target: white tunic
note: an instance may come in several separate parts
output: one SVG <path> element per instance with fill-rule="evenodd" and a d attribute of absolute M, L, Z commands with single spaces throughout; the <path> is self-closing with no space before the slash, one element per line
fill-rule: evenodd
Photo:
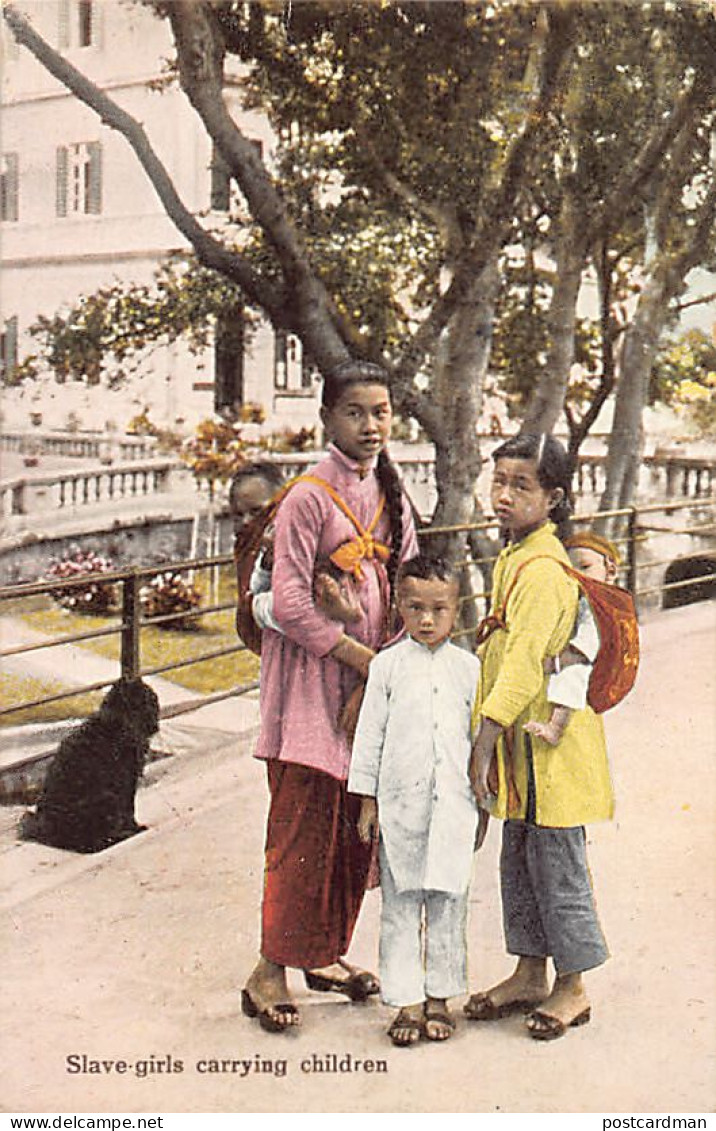
<path fill-rule="evenodd" d="M 563 706 L 573 709 L 581 709 L 586 706 L 588 687 L 594 661 L 598 653 L 600 644 L 599 631 L 588 600 L 580 595 L 574 629 L 568 646 L 577 650 L 585 657 L 585 662 L 571 665 L 550 676 L 547 688 L 547 697 L 550 704 Z"/>
<path fill-rule="evenodd" d="M 353 748 L 348 784 L 349 792 L 377 798 L 381 837 L 397 890 L 467 891 L 470 879 L 478 810 L 469 784 L 468 767 L 471 745 L 471 718 L 480 667 L 478 658 L 448 641 L 433 651 L 408 637 L 377 655 L 371 664 Z"/>

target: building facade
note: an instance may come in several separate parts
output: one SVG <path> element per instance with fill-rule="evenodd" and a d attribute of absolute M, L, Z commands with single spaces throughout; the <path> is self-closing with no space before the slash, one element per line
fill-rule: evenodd
<path fill-rule="evenodd" d="M 4 31 L 3 120 L 0 166 L 2 367 L 5 377 L 34 348 L 28 329 L 40 315 L 50 317 L 69 309 L 80 297 L 114 283 L 150 284 L 159 265 L 188 246 L 166 215 L 152 185 L 127 141 L 72 95 Z M 270 429 L 309 427 L 317 422 L 316 382 L 302 359 L 301 342 L 262 323 L 247 343 L 235 324 L 216 328 L 213 347 L 196 357 L 180 342 L 155 350 L 117 392 L 93 388 L 48 372 L 31 388 L 4 392 L 5 407 L 13 406 L 16 427 L 31 409 L 44 411 L 43 426 L 64 427 L 71 412 L 83 427 L 104 427 L 109 420 L 121 429 L 136 412 L 147 410 L 152 420 L 164 426 L 189 427 L 217 410 L 249 403 L 263 406 Z M 143 126 L 153 148 L 166 167 L 184 204 L 209 227 L 225 224 L 235 191 L 219 162 L 212 159 L 210 138 L 176 82 L 167 82 L 166 64 L 173 54 L 168 24 L 140 5 L 120 0 L 29 0 L 22 8 L 42 36 Z M 227 100 L 243 129 L 270 162 L 272 135 L 264 117 L 241 110 L 239 99 L 240 74 L 228 77 Z"/>

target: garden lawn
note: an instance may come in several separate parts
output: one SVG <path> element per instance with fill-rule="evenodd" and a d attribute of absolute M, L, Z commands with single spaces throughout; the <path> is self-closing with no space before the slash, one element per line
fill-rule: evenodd
<path fill-rule="evenodd" d="M 26 708 L 4 715 L 0 715 L 0 727 L 12 727 L 30 723 L 47 723 L 60 721 L 70 718 L 85 718 L 98 708 L 104 693 L 99 691 L 92 693 L 75 693 L 69 698 L 43 704 L 36 707 Z M 55 681 L 43 681 L 32 678 L 19 676 L 7 673 L 0 673 L 0 698 L 5 707 L 9 707 L 16 703 L 29 702 L 70 690 L 67 686 Z"/>
<path fill-rule="evenodd" d="M 198 660 L 203 654 L 239 644 L 235 628 L 235 586 L 232 579 L 223 573 L 218 602 L 231 602 L 231 607 L 223 611 L 207 614 L 190 622 L 190 627 L 180 629 L 143 623 L 140 635 L 140 667 L 145 670 Z M 78 642 L 77 646 L 114 660 L 119 660 L 121 619 L 116 611 L 106 615 L 79 614 L 65 610 L 49 597 L 41 596 L 13 602 L 3 611 L 22 618 L 29 626 L 49 637 L 61 637 L 108 628 L 114 629 L 114 634 Z M 254 681 L 258 678 L 258 659 L 251 651 L 244 650 L 235 653 L 161 673 L 163 677 L 184 687 L 204 694 L 226 690 Z"/>

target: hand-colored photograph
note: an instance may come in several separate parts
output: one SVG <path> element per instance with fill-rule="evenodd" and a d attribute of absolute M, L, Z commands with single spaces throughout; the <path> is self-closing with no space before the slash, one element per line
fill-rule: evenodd
<path fill-rule="evenodd" d="M 2 126 L 0 162 L 0 891 L 3 991 L 1 1112 L 81 1114 L 184 1114 L 353 1113 L 677 1115 L 690 1127 L 716 1109 L 716 664 L 716 9 L 710 0 L 7 0 L 0 15 Z"/>

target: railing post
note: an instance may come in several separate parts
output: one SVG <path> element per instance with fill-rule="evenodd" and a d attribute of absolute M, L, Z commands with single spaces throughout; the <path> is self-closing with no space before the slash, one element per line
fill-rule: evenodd
<path fill-rule="evenodd" d="M 124 678 L 138 678 L 140 671 L 140 579 L 137 572 L 133 572 L 122 581 L 122 619 L 121 642 L 121 673 Z"/>
<path fill-rule="evenodd" d="M 634 597 L 636 595 L 637 581 L 637 529 L 638 509 L 635 507 L 630 507 L 627 523 L 627 588 Z"/>

